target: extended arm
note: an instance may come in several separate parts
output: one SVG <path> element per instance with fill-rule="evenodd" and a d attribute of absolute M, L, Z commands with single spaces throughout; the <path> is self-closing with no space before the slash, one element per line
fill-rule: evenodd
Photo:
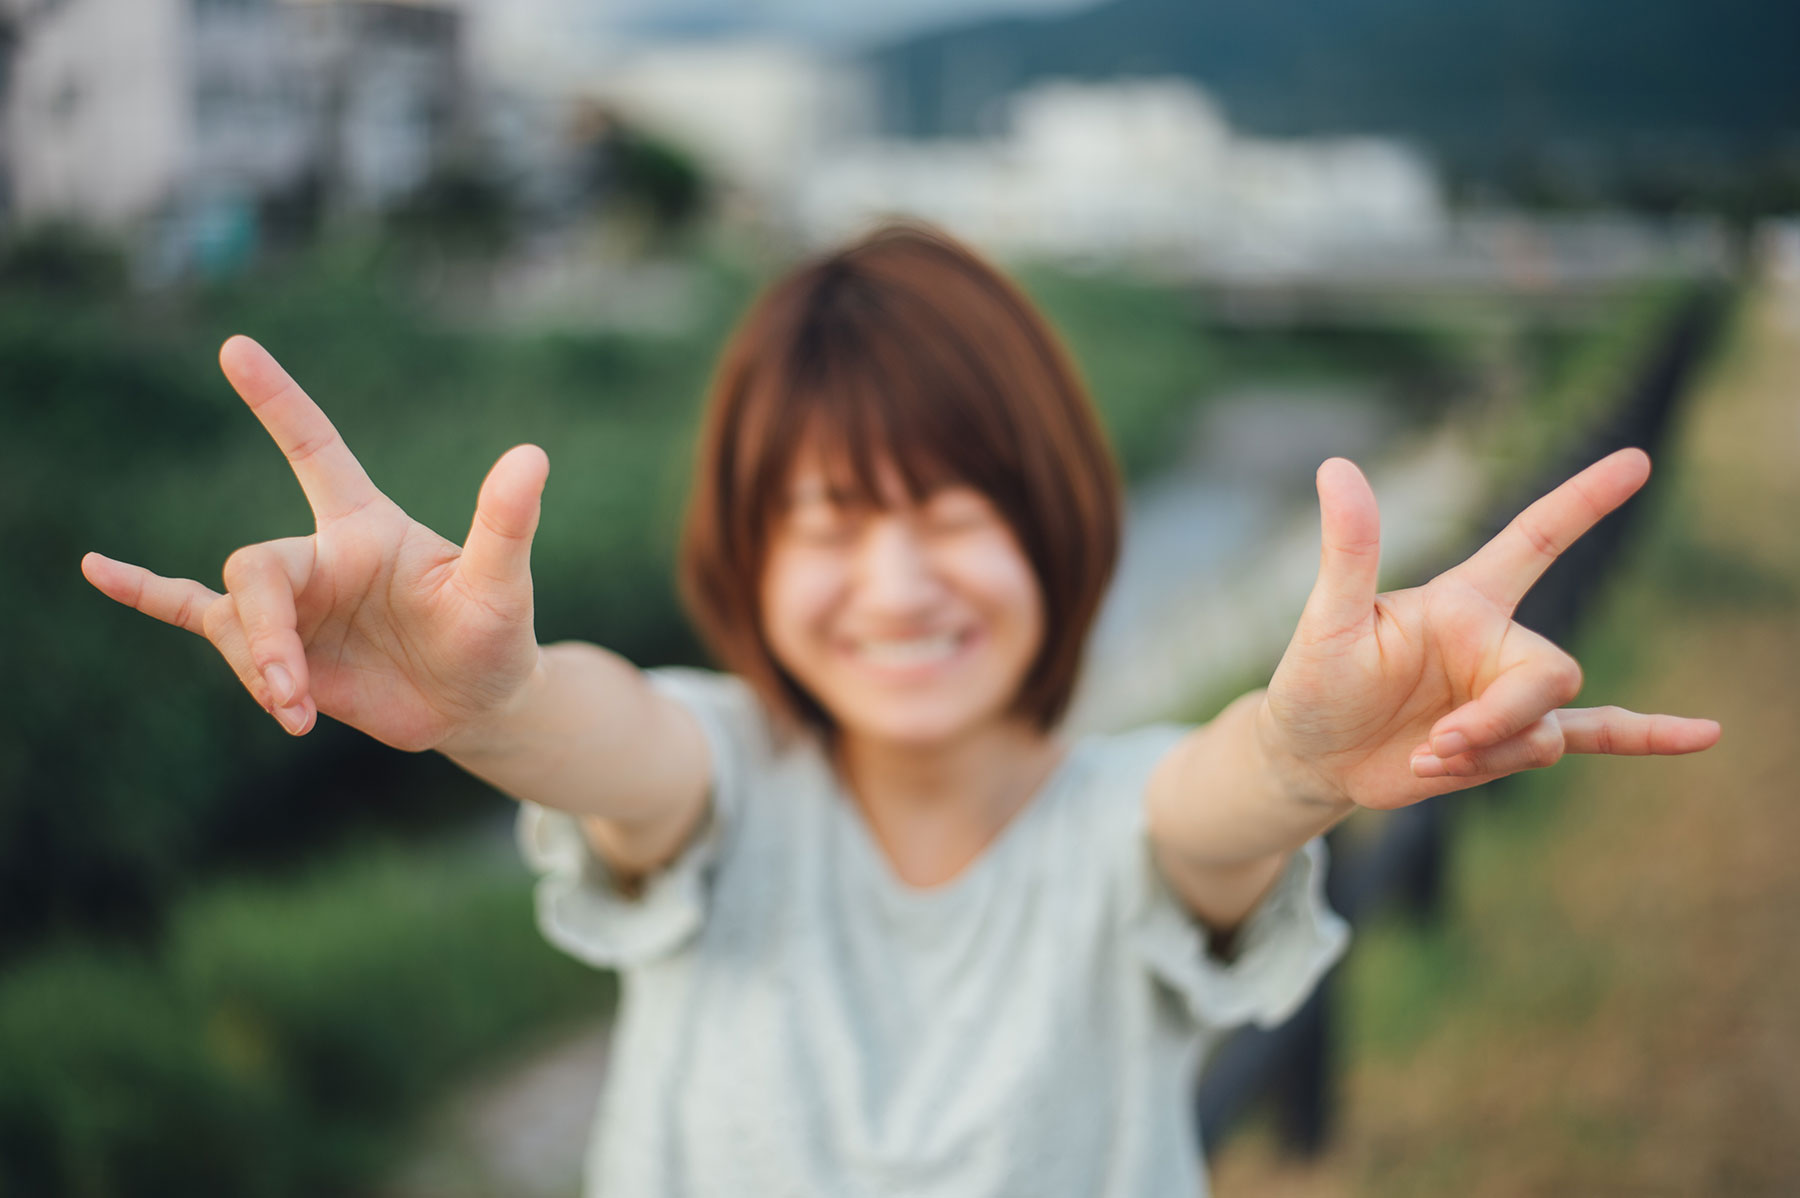
<path fill-rule="evenodd" d="M 1148 829 L 1159 870 L 1197 918 L 1217 934 L 1227 935 L 1247 916 L 1280 873 L 1292 851 L 1357 809 L 1354 803 L 1330 793 L 1329 788 L 1298 763 L 1270 750 L 1265 739 L 1266 692 L 1259 690 L 1236 699 L 1213 720 L 1189 733 L 1168 752 L 1152 775 L 1145 794 Z"/>
<path fill-rule="evenodd" d="M 82 571 L 103 594 L 210 640 L 252 695 L 294 735 L 306 735 L 322 712 L 404 751 L 438 749 L 512 796 L 584 814 L 596 847 L 623 873 L 640 872 L 671 856 L 701 820 L 712 766 L 694 717 L 653 690 L 641 673 L 617 656 L 588 644 L 537 645 L 529 552 L 550 464 L 540 448 L 520 445 L 500 458 L 482 485 L 467 542 L 459 547 L 411 518 L 375 486 L 325 414 L 260 345 L 237 336 L 221 347 L 220 367 L 286 456 L 315 515 L 314 533 L 246 546 L 227 559 L 222 594 L 192 579 L 170 578 L 92 553 L 83 558 Z"/>
<path fill-rule="evenodd" d="M 1720 736 L 1716 722 L 1608 708 L 1564 708 L 1581 689 L 1582 673 L 1574 658 L 1511 618 L 1518 603 L 1537 578 L 1574 540 L 1638 489 L 1649 475 L 1649 460 L 1639 450 L 1622 450 L 1597 463 L 1531 505 L 1471 558 L 1419 588 L 1378 594 L 1379 522 L 1374 496 L 1359 471 L 1341 458 L 1324 463 L 1317 476 L 1323 528 L 1319 578 L 1267 691 L 1247 695 L 1176 745 L 1154 773 L 1144 800 L 1157 861 L 1190 908 L 1216 931 L 1229 930 L 1251 910 L 1290 852 L 1358 807 L 1393 809 L 1556 761 L 1567 752 L 1622 755 L 1681 754 L 1709 748 Z"/>
<path fill-rule="evenodd" d="M 437 746 L 451 760 L 510 796 L 581 815 L 590 842 L 616 872 L 629 878 L 646 873 L 675 856 L 699 826 L 705 811 L 712 770 L 708 749 L 695 717 L 679 704 L 657 693 L 642 673 L 618 655 L 590 643 L 566 642 L 543 647 L 536 670 L 511 703 L 488 721 Z"/>

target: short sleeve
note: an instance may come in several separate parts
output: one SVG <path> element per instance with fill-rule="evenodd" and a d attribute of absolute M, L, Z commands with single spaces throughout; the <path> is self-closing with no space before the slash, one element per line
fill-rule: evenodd
<path fill-rule="evenodd" d="M 1208 933 L 1166 881 L 1154 858 L 1145 821 L 1143 791 L 1155 766 L 1189 729 L 1163 724 L 1116 738 L 1114 752 L 1117 775 L 1133 810 L 1119 823 L 1130 832 L 1123 853 L 1129 893 L 1127 934 L 1154 978 L 1174 992 L 1196 1024 L 1220 1030 L 1252 1022 L 1268 1028 L 1281 1024 L 1295 1012 L 1348 947 L 1349 927 L 1327 904 L 1323 890 L 1328 856 L 1323 840 L 1314 839 L 1292 854 L 1279 878 L 1246 919 L 1235 938 L 1235 954 L 1227 961 L 1211 951 Z"/>
<path fill-rule="evenodd" d="M 639 892 L 628 896 L 587 841 L 577 815 L 524 802 L 517 821 L 518 843 L 528 865 L 539 875 L 535 890 L 536 916 L 541 933 L 555 946 L 586 963 L 605 968 L 628 968 L 676 953 L 691 941 L 706 920 L 712 871 L 729 848 L 741 808 L 746 775 L 766 742 L 766 724 L 755 696 L 735 677 L 687 669 L 648 670 L 647 676 L 656 690 L 689 708 L 700 725 L 712 762 L 713 784 L 706 821 L 675 860 L 645 880 Z"/>

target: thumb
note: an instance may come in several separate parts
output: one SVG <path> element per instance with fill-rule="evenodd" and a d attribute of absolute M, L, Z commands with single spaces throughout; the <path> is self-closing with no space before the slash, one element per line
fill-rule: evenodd
<path fill-rule="evenodd" d="M 1323 526 L 1319 574 L 1300 621 L 1312 638 L 1323 639 L 1363 625 L 1371 616 L 1377 591 L 1380 553 L 1380 527 L 1378 507 L 1372 490 L 1360 470 L 1345 458 L 1331 458 L 1321 465 L 1315 477 Z"/>
<path fill-rule="evenodd" d="M 489 586 L 514 586 L 529 579 L 529 557 L 531 542 L 539 521 L 542 494 L 549 471 L 548 457 L 540 447 L 528 444 L 517 446 L 503 455 L 489 472 L 479 492 L 476 512 L 458 567 L 469 580 Z"/>

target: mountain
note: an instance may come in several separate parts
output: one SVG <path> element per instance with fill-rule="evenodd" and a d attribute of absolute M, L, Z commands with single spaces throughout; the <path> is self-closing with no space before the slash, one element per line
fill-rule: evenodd
<path fill-rule="evenodd" d="M 1172 73 L 1193 78 L 1217 96 L 1235 126 L 1266 136 L 1391 133 L 1420 143 L 1454 168 L 1481 176 L 1520 160 L 1582 164 L 1681 162 L 1727 166 L 1735 157 L 1778 158 L 1799 174 L 1800 143 L 1800 3 L 1788 0 L 1114 0 L 1061 17 L 988 20 L 906 38 L 871 51 L 889 132 L 915 135 L 970 134 L 993 123 L 996 100 L 1033 80 Z"/>

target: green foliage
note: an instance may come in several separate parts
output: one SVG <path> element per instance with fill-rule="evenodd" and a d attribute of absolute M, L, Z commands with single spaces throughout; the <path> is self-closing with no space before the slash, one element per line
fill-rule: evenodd
<path fill-rule="evenodd" d="M 635 130 L 623 130 L 614 137 L 611 148 L 615 184 L 622 199 L 643 209 L 659 237 L 668 238 L 690 227 L 703 212 L 708 199 L 707 181 L 691 157 L 669 143 Z"/>
<path fill-rule="evenodd" d="M 443 165 L 385 219 L 390 234 L 402 248 L 415 253 L 483 257 L 494 255 L 506 247 L 514 233 L 516 217 L 512 193 L 498 171 L 478 160 L 463 159 Z"/>
<path fill-rule="evenodd" d="M 602 1015 L 614 1001 L 613 979 L 553 953 L 533 930 L 526 882 L 515 863 L 484 845 L 430 850 L 360 849 L 295 881 L 224 885 L 176 910 L 165 950 L 146 958 L 107 956 L 88 946 L 55 949 L 14 966 L 0 987 L 0 1194 L 67 1194 L 73 1198 L 204 1193 L 281 1196 L 360 1191 L 387 1165 L 396 1130 L 414 1111 L 478 1064 L 578 1017 Z"/>
<path fill-rule="evenodd" d="M 25 229 L 0 245 L 0 287 L 67 297 L 102 298 L 116 295 L 123 286 L 126 274 L 124 256 L 118 247 L 80 226 L 64 222 L 53 222 Z"/>
<path fill-rule="evenodd" d="M 1187 424 L 1202 396 L 1217 380 L 1218 347 L 1203 333 L 1179 290 L 1117 276 L 1075 275 L 1040 266 L 1022 271 L 1022 283 L 1063 337 L 1085 379 L 1127 476 L 1138 477 L 1166 464 L 1181 449 Z"/>

